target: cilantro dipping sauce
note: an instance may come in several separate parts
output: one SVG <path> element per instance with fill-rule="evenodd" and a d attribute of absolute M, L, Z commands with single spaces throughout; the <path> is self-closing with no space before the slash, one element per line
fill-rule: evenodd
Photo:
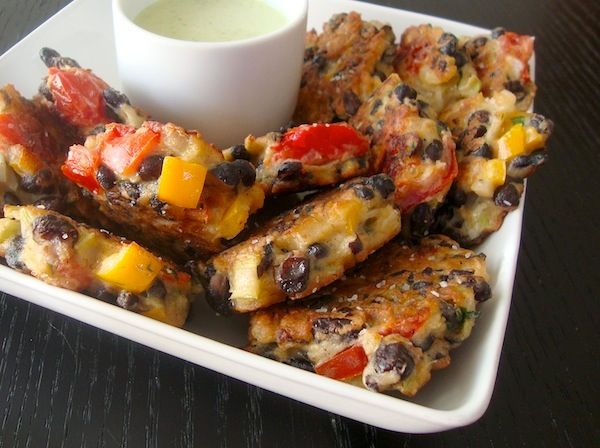
<path fill-rule="evenodd" d="M 158 0 L 144 9 L 134 18 L 134 23 L 147 30 L 166 37 L 190 41 L 220 42 L 246 39 L 269 33 L 283 27 L 286 22 L 286 16 L 263 0 Z"/>

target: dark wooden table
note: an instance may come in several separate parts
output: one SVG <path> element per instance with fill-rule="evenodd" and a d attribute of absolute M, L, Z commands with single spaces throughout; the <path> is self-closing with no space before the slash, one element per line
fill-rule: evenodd
<path fill-rule="evenodd" d="M 501 2 L 468 0 L 387 0 L 376 3 L 424 12 L 490 28 L 499 25 L 536 36 L 538 96 L 535 109 L 556 121 L 556 131 L 550 144 L 551 161 L 529 181 L 522 244 L 510 318 L 495 391 L 488 411 L 478 422 L 468 427 L 432 435 L 406 435 L 377 429 L 299 403 L 158 352 L 6 295 L 0 295 L 0 447 L 169 446 L 251 446 L 280 447 L 479 446 L 583 447 L 600 446 L 600 205 L 600 50 L 600 3 L 594 0 L 560 1 L 505 0 Z M 69 0 L 1 0 L 0 5 L 0 54 L 65 5 Z"/>

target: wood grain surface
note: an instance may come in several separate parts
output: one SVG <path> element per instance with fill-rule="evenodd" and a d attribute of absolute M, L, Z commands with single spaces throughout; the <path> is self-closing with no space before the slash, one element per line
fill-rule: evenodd
<path fill-rule="evenodd" d="M 505 0 L 501 2 L 467 0 L 390 0 L 377 3 L 445 17 L 490 28 L 500 25 L 536 36 L 537 78 L 539 89 L 535 110 L 554 119 L 557 128 L 550 145 L 551 160 L 529 181 L 520 257 L 511 312 L 496 388 L 488 411 L 477 423 L 460 429 L 429 435 L 407 435 L 382 430 L 331 414 L 220 375 L 6 295 L 0 295 L 0 447 L 195 447 L 379 447 L 468 446 L 479 447 L 585 447 L 600 446 L 600 215 L 599 211 L 600 175 L 600 40 L 599 35 L 600 3 L 594 0 L 564 1 Z M 0 5 L 0 54 L 69 2 L 65 0 L 1 0 Z"/>

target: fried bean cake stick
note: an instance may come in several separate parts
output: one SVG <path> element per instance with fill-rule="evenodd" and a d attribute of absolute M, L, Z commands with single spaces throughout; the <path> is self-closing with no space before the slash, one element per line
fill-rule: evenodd
<path fill-rule="evenodd" d="M 0 205 L 30 203 L 47 204 L 51 202 L 57 202 L 62 194 L 61 176 L 58 168 L 64 157 L 67 146 L 61 147 L 62 141 L 57 139 L 58 133 L 51 133 L 42 121 L 39 109 L 30 101 L 22 97 L 12 85 L 6 85 L 0 91 Z"/>
<path fill-rule="evenodd" d="M 490 298 L 491 294 L 483 255 L 459 248 L 458 244 L 444 236 L 430 236 L 413 246 L 404 244 L 398 240 L 393 241 L 343 278 L 304 302 L 279 305 L 253 313 L 250 320 L 249 337 L 249 351 L 332 378 L 349 382 L 378 392 L 397 391 L 406 396 L 413 396 L 430 380 L 432 370 L 444 368 L 450 364 L 449 351 L 457 346 L 470 335 L 477 315 L 476 304 Z"/>
<path fill-rule="evenodd" d="M 457 37 L 441 28 L 430 25 L 421 25 L 408 27 L 402 35 L 394 66 L 395 70 L 403 81 L 418 92 L 419 98 L 428 104 L 432 119 L 449 104 L 460 99 L 469 97 L 479 92 L 481 84 L 474 67 L 463 48 L 459 46 Z"/>
<path fill-rule="evenodd" d="M 224 151 L 224 155 L 227 160 L 243 159 L 251 161 L 256 168 L 257 183 L 261 185 L 267 195 L 313 190 L 317 188 L 334 185 L 354 177 L 376 174 L 381 159 L 380 155 L 374 152 L 378 147 L 372 148 L 367 138 L 346 123 L 316 124 L 298 126 L 283 132 L 272 132 L 260 137 L 248 136 L 243 145 L 234 146 Z"/>
<path fill-rule="evenodd" d="M 377 175 L 369 178 L 358 178 L 319 195 L 293 210 L 286 212 L 268 223 L 246 240 L 213 257 L 199 267 L 206 281 L 208 302 L 219 312 L 250 312 L 289 299 L 295 300 L 303 298 L 341 277 L 346 270 L 354 266 L 395 236 L 400 230 L 400 214 L 393 204 L 394 186 L 390 178 L 384 175 Z"/>
<path fill-rule="evenodd" d="M 39 88 L 39 95 L 35 98 L 38 103 L 78 130 L 81 138 L 102 130 L 105 124 L 115 122 L 138 127 L 148 118 L 146 114 L 131 105 L 127 97 L 110 86 L 90 70 L 82 68 L 74 59 L 62 56 L 56 51 L 50 48 L 45 47 L 40 50 L 40 57 L 48 69 L 48 73 Z"/>
<path fill-rule="evenodd" d="M 438 211 L 437 230 L 449 235 L 465 246 L 478 245 L 490 234 L 499 229 L 507 213 L 517 208 L 524 188 L 523 181 L 548 159 L 545 144 L 553 129 L 553 123 L 539 114 L 520 111 L 516 96 L 507 89 L 493 94 L 492 98 L 484 98 L 482 94 L 457 102 L 446 109 L 439 117 L 449 126 L 457 140 L 457 151 L 459 162 L 459 174 L 447 198 L 447 204 Z"/>
<path fill-rule="evenodd" d="M 97 211 L 97 207 L 92 206 L 89 199 L 81 195 L 80 190 L 61 175 L 60 166 L 64 162 L 69 145 L 75 143 L 78 138 L 77 131 L 34 102 L 23 98 L 11 84 L 0 89 L 0 217 L 5 204 L 13 205 L 30 204 L 76 216 L 99 225 L 105 226 L 109 223 Z"/>
<path fill-rule="evenodd" d="M 450 132 L 444 124 L 423 116 L 420 112 L 416 91 L 401 81 L 397 74 L 392 74 L 386 80 L 360 108 L 350 122 L 355 128 L 370 138 L 371 152 L 380 156 L 379 170 L 391 177 L 396 187 L 394 199 L 403 214 L 403 235 L 417 237 L 427 234 L 434 221 L 434 212 L 443 200 L 458 172 L 455 154 L 455 145 Z"/>
<path fill-rule="evenodd" d="M 357 111 L 359 106 L 392 71 L 392 65 L 395 54 L 395 36 L 390 26 L 371 21 L 363 21 L 357 12 L 335 14 L 324 26 L 321 35 L 314 30 L 307 32 L 303 71 L 297 107 L 294 116 L 295 121 L 299 123 L 308 123 L 346 121 Z"/>
<path fill-rule="evenodd" d="M 114 236 L 107 232 L 94 229 L 55 212 L 32 206 L 5 206 L 4 211 L 5 218 L 0 219 L 0 255 L 10 267 L 33 276 L 49 284 L 75 291 L 79 291 L 132 311 L 172 325 L 181 327 L 186 320 L 191 302 L 195 296 L 202 292 L 202 286 L 191 279 L 190 275 L 178 269 L 171 263 L 154 255 L 137 244 Z"/>
<path fill-rule="evenodd" d="M 200 257 L 223 250 L 227 241 L 235 237 L 243 230 L 250 215 L 263 205 L 264 195 L 262 188 L 255 183 L 255 169 L 249 162 L 242 160 L 226 163 L 220 151 L 205 141 L 198 132 L 185 130 L 172 124 L 145 122 L 140 128 L 114 123 L 106 125 L 105 131 L 88 137 L 84 145 L 73 145 L 61 170 L 67 177 L 89 192 L 100 207 L 100 211 L 125 229 L 125 234 L 178 260 Z"/>
<path fill-rule="evenodd" d="M 511 91 L 516 97 L 516 108 L 526 112 L 532 104 L 536 91 L 536 87 L 530 76 L 529 61 L 533 54 L 534 40 L 532 36 L 522 35 L 507 31 L 502 28 L 497 28 L 488 36 L 478 36 L 466 39 L 461 39 L 464 50 L 470 57 L 481 81 L 481 91 L 487 98 L 504 89 Z"/>

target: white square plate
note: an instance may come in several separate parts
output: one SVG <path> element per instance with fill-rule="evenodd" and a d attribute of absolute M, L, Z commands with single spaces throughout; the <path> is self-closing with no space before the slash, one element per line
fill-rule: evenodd
<path fill-rule="evenodd" d="M 434 372 L 432 380 L 414 399 L 408 400 L 375 393 L 263 358 L 240 349 L 246 342 L 247 317 L 226 318 L 217 316 L 204 303 L 196 303 L 189 322 L 184 329 L 175 328 L 77 293 L 54 287 L 0 265 L 0 288 L 8 293 L 124 337 L 222 373 L 303 402 L 376 426 L 392 430 L 414 433 L 433 432 L 466 425 L 478 419 L 487 408 L 493 389 L 509 311 L 520 238 L 523 204 L 522 200 L 520 208 L 508 216 L 501 230 L 488 239 L 478 250 L 487 254 L 493 298 L 481 306 L 481 315 L 471 336 L 452 356 L 452 366 L 442 371 Z M 0 84 L 13 83 L 26 96 L 33 96 L 46 70 L 38 56 L 39 49 L 44 46 L 55 48 L 62 54 L 75 58 L 82 66 L 91 68 L 110 84 L 119 87 L 115 58 L 110 0 L 76 0 L 0 57 Z M 484 34 L 484 29 L 420 14 L 348 0 L 311 0 L 309 10 L 309 27 L 319 28 L 334 13 L 355 10 L 362 13 L 364 19 L 390 23 L 398 37 L 410 24 L 432 23 L 458 35 Z"/>

